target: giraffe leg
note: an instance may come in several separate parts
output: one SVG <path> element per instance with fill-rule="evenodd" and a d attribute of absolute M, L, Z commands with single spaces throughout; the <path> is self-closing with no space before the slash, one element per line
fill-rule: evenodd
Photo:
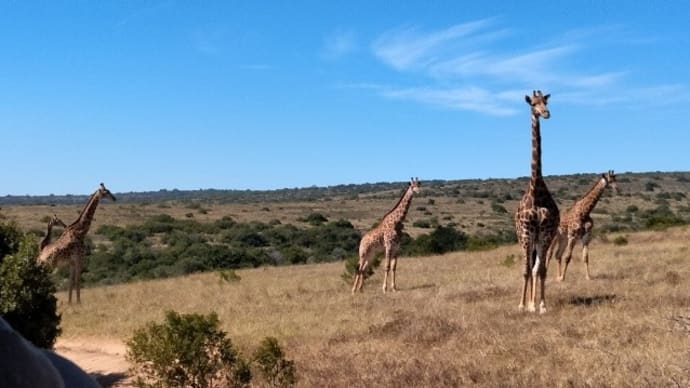
<path fill-rule="evenodd" d="M 524 251 L 523 256 L 523 283 L 520 303 L 518 308 L 522 312 L 525 308 L 525 303 L 527 294 L 528 286 L 531 280 L 530 272 L 531 262 L 531 254 L 529 246 L 523 248 Z"/>
<path fill-rule="evenodd" d="M 397 257 L 393 257 L 392 260 L 391 266 L 392 274 L 392 288 L 391 286 L 392 291 L 396 292 L 397 291 L 396 282 L 396 275 Z"/>
<path fill-rule="evenodd" d="M 362 262 L 362 263 L 358 268 L 357 273 L 355 278 L 355 282 L 353 288 L 353 293 L 356 291 L 361 291 L 363 286 L 363 282 L 365 271 L 368 265 L 368 260 L 365 258 Z"/>
<path fill-rule="evenodd" d="M 585 267 L 586 279 L 591 280 L 589 269 L 589 253 L 588 255 L 589 250 L 588 246 L 591 239 L 591 231 L 593 227 L 593 222 L 590 218 L 584 227 L 585 231 L 581 239 L 583 247 L 582 253 L 582 257 Z"/>
<path fill-rule="evenodd" d="M 541 254 L 539 245 L 533 252 L 533 258 L 531 266 L 531 279 L 530 296 L 527 309 L 530 312 L 536 312 L 536 302 L 537 288 L 538 284 L 537 281 L 537 277 L 539 274 L 539 267 L 543 264 L 541 258 Z"/>
<path fill-rule="evenodd" d="M 560 239 L 558 238 L 561 234 L 557 234 L 557 236 L 549 248 L 546 258 L 546 262 L 545 263 L 547 269 L 548 267 L 550 262 L 553 257 L 554 253 L 558 250 Z"/>
<path fill-rule="evenodd" d="M 386 261 L 384 277 L 382 289 L 383 293 L 386 293 L 387 289 L 387 284 L 391 263 L 391 251 L 390 249 L 386 249 L 385 254 L 385 261 Z"/>
<path fill-rule="evenodd" d="M 540 297 L 539 309 L 539 313 L 542 314 L 546 313 L 545 292 L 545 283 L 547 271 L 545 260 L 542 257 L 546 252 L 549 246 L 549 242 L 546 242 L 537 252 L 537 257 L 535 265 L 536 269 L 536 273 L 539 277 Z M 533 282 L 537 283 L 536 282 L 536 278 L 537 277 L 533 276 Z M 534 294 L 536 298 L 536 286 Z"/>
<path fill-rule="evenodd" d="M 71 304 L 72 302 L 72 294 L 75 282 L 75 268 L 74 264 L 71 261 L 69 264 L 69 286 L 68 299 L 68 303 Z"/>
<path fill-rule="evenodd" d="M 351 289 L 352 294 L 354 294 L 358 287 L 359 280 L 362 273 L 362 269 L 364 260 L 360 257 L 357 267 L 355 269 L 355 273 L 352 290 Z"/>
<path fill-rule="evenodd" d="M 81 257 L 78 257 L 76 261 L 75 269 L 75 273 L 76 295 L 76 304 L 80 304 L 80 291 L 81 269 Z"/>
<path fill-rule="evenodd" d="M 553 255 L 555 252 L 556 259 L 558 263 L 557 275 L 560 275 L 561 271 L 561 266 L 563 254 L 567 245 L 566 240 L 567 240 L 564 235 L 557 235 L 556 239 L 553 243 L 550 250 L 550 255 Z M 548 261 L 547 263 L 547 270 L 548 268 Z M 549 257 L 550 262 L 551 257 Z"/>
<path fill-rule="evenodd" d="M 583 237 L 582 244 L 583 242 L 582 257 L 585 268 L 586 278 L 587 280 L 591 280 L 591 278 L 589 268 L 589 253 L 588 255 L 589 250 L 588 245 L 590 241 L 591 235 L 588 234 Z"/>
<path fill-rule="evenodd" d="M 562 270 L 563 271 L 559 273 L 558 280 L 560 281 L 564 281 L 568 265 L 571 260 L 572 256 L 572 252 L 574 248 L 574 246 L 576 242 L 576 238 L 573 236 L 574 237 L 569 236 L 568 238 L 566 250 L 566 254 L 564 266 Z"/>
<path fill-rule="evenodd" d="M 370 261 L 366 260 L 363 265 L 361 270 L 359 280 L 358 287 L 358 291 L 361 291 L 363 287 L 363 282 L 365 274 L 365 272 L 368 266 L 369 262 Z"/>

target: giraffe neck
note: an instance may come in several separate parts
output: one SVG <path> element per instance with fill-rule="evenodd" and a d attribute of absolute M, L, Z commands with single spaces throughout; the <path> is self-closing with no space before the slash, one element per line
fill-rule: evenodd
<path fill-rule="evenodd" d="M 51 241 L 51 236 L 53 224 L 50 221 L 47 226 L 47 233 L 45 237 L 40 241 L 39 245 L 39 249 L 41 250 L 47 246 Z"/>
<path fill-rule="evenodd" d="M 593 185 L 593 186 L 578 202 L 579 207 L 583 215 L 588 215 L 594 208 L 598 202 L 607 186 L 606 179 L 602 178 Z"/>
<path fill-rule="evenodd" d="M 92 195 L 80 214 L 76 221 L 75 221 L 70 225 L 70 229 L 77 230 L 84 234 L 88 232 L 100 199 L 100 192 L 98 191 Z"/>
<path fill-rule="evenodd" d="M 538 115 L 533 112 L 531 116 L 532 138 L 532 148 L 531 171 L 530 186 L 533 190 L 538 181 L 542 179 L 541 149 L 540 123 Z"/>
<path fill-rule="evenodd" d="M 393 209 L 392 209 L 385 215 L 383 219 L 389 222 L 385 222 L 386 224 L 391 223 L 397 226 L 399 224 L 403 221 L 410 206 L 412 197 L 414 193 L 412 188 L 408 188 L 403 194 L 398 202 Z"/>

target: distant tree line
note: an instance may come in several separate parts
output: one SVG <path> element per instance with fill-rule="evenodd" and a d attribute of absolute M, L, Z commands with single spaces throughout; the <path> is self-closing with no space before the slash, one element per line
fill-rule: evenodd
<path fill-rule="evenodd" d="M 94 232 L 104 237 L 105 241 L 96 245 L 89 243 L 83 280 L 87 283 L 108 284 L 140 279 L 159 278 L 212 270 L 245 268 L 266 265 L 285 265 L 339 261 L 357 256 L 361 233 L 347 220 L 330 221 L 320 213 L 313 213 L 303 218 L 304 225 L 283 224 L 276 220 L 267 223 L 257 222 L 237 222 L 230 217 L 224 217 L 216 221 L 203 223 L 190 219 L 177 219 L 167 215 L 158 215 L 139 225 L 122 226 L 106 225 L 101 226 Z M 469 249 L 484 249 L 515 241 L 514 233 L 508 231 L 487 237 L 471 237 L 451 226 L 440 225 L 427 234 L 422 234 L 414 238 L 405 233 L 402 243 L 403 254 L 419 256 Z"/>

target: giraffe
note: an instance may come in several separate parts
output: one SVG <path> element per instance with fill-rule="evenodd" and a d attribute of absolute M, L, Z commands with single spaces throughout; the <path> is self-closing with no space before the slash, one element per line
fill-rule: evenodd
<path fill-rule="evenodd" d="M 584 196 L 573 204 L 564 217 L 561 219 L 557 234 L 552 244 L 547 262 L 547 266 L 555 251 L 557 262 L 558 260 L 558 280 L 563 282 L 568 265 L 572 257 L 572 252 L 576 243 L 581 240 L 583 246 L 582 251 L 582 257 L 585 267 L 586 279 L 591 280 L 588 263 L 589 259 L 588 251 L 589 251 L 588 245 L 591 240 L 591 233 L 593 226 L 593 221 L 590 214 L 600 199 L 605 189 L 609 186 L 616 191 L 618 190 L 616 183 L 616 179 L 613 169 L 607 172 L 602 174 Z M 565 265 L 561 272 L 561 260 L 565 250 L 566 253 Z"/>
<path fill-rule="evenodd" d="M 52 230 L 53 226 L 57 225 L 65 228 L 68 226 L 54 214 L 52 218 L 49 221 L 47 225 L 47 232 L 45 236 L 39 243 L 39 250 L 41 250 L 47 246 L 51 242 L 52 236 Z"/>
<path fill-rule="evenodd" d="M 80 304 L 80 279 L 85 249 L 84 241 L 85 237 L 88 232 L 97 207 L 101 198 L 106 197 L 114 201 L 116 200 L 112 193 L 101 183 L 99 187 L 91 196 L 76 220 L 65 229 L 58 239 L 50 243 L 41 250 L 38 259 L 39 264 L 54 265 L 63 262 L 68 262 L 70 266 L 69 296 L 68 301 L 72 303 L 72 292 L 76 285 L 76 302 Z"/>
<path fill-rule="evenodd" d="M 370 261 L 377 253 L 384 252 L 386 261 L 385 266 L 385 274 L 382 288 L 384 293 L 387 291 L 388 276 L 392 269 L 392 280 L 391 289 L 397 292 L 395 278 L 395 274 L 399 252 L 404 218 L 410 206 L 413 195 L 419 192 L 420 188 L 420 184 L 418 178 L 412 178 L 407 189 L 406 189 L 396 205 L 383 217 L 381 221 L 363 236 L 360 242 L 359 249 L 359 260 L 352 290 L 353 295 L 358 290 L 362 289 L 365 271 Z"/>
<path fill-rule="evenodd" d="M 530 285 L 530 295 L 527 310 L 531 312 L 536 311 L 535 306 L 537 288 L 536 277 L 539 276 L 540 290 L 540 298 L 539 313 L 545 313 L 546 309 L 544 292 L 545 288 L 546 268 L 545 264 L 546 254 L 556 233 L 559 222 L 559 210 L 546 185 L 542 175 L 541 152 L 541 139 L 539 118 L 549 119 L 550 115 L 547 105 L 550 94 L 543 95 L 541 91 L 533 91 L 532 96 L 525 96 L 526 102 L 530 105 L 531 115 L 532 142 L 531 175 L 528 188 L 520 202 L 515 215 L 516 234 L 522 251 L 524 268 L 522 273 L 524 278 L 519 308 L 524 311 L 528 287 Z"/>

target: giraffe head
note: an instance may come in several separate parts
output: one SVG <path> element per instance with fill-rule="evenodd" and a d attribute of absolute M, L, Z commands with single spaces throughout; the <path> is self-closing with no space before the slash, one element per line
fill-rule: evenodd
<path fill-rule="evenodd" d="M 54 214 L 53 216 L 48 223 L 50 227 L 55 226 L 57 226 L 56 225 L 61 227 L 66 228 L 67 226 L 63 221 Z"/>
<path fill-rule="evenodd" d="M 547 120 L 550 116 L 550 113 L 547 107 L 548 100 L 550 96 L 550 94 L 543 95 L 540 90 L 536 90 L 531 97 L 527 95 L 525 97 L 526 102 L 531 106 L 531 112 L 538 117 L 540 116 Z"/>
<path fill-rule="evenodd" d="M 98 188 L 98 193 L 101 198 L 104 197 L 106 197 L 112 200 L 112 201 L 116 201 L 116 199 L 114 195 L 105 187 L 103 183 L 100 183 L 99 190 Z"/>
<path fill-rule="evenodd" d="M 409 184 L 410 186 L 409 187 L 412 191 L 414 194 L 419 193 L 421 185 L 417 177 L 413 178 L 412 177 Z"/>
<path fill-rule="evenodd" d="M 613 170 L 610 170 L 605 173 L 602 174 L 602 178 L 605 180 L 606 184 L 612 188 L 616 193 L 619 191 L 616 181 L 616 176 Z"/>

